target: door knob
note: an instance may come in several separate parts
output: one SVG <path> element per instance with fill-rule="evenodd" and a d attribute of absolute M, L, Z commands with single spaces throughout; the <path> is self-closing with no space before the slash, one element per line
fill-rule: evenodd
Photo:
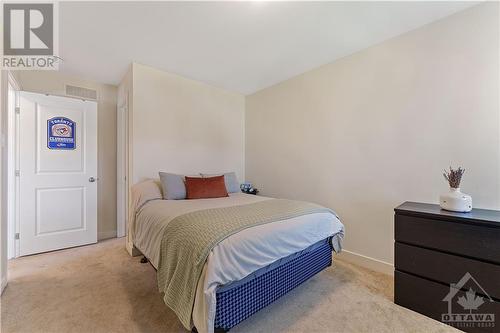
<path fill-rule="evenodd" d="M 97 179 L 98 178 L 90 177 L 89 180 L 89 182 L 95 182 Z"/>

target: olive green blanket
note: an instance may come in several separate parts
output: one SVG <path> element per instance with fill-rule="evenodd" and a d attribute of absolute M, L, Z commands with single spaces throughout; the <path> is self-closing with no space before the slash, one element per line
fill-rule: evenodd
<path fill-rule="evenodd" d="M 333 212 L 329 209 L 312 203 L 280 199 L 271 199 L 255 203 L 237 206 L 200 210 L 178 216 L 169 222 L 162 237 L 157 275 L 160 292 L 165 292 L 164 301 L 177 315 L 184 327 L 191 330 L 191 318 L 197 284 L 210 251 L 220 242 L 226 238 L 246 228 L 279 221 L 283 223 L 288 219 L 309 214 L 325 212 Z"/>

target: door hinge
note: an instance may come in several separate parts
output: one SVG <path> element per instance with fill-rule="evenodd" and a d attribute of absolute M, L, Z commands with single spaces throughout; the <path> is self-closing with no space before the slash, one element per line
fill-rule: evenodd
<path fill-rule="evenodd" d="M 20 114 L 20 107 L 15 107 L 15 112 L 16 114 Z"/>
<path fill-rule="evenodd" d="M 18 177 L 20 176 L 20 170 L 15 170 L 15 176 Z"/>
<path fill-rule="evenodd" d="M 15 233 L 15 239 L 18 240 L 20 239 L 20 234 L 19 233 Z"/>

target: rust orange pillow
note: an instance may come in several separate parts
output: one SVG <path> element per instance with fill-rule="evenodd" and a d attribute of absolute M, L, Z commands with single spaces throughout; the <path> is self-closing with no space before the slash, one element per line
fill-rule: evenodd
<path fill-rule="evenodd" d="M 222 197 L 228 197 L 228 195 L 224 179 L 224 175 L 213 177 L 204 178 L 194 177 L 185 177 L 186 197 L 188 199 L 217 198 Z"/>

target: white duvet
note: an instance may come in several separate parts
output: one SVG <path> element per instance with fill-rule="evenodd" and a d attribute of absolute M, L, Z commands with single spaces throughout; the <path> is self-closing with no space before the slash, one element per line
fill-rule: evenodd
<path fill-rule="evenodd" d="M 200 333 L 213 333 L 216 305 L 216 290 L 218 286 L 225 285 L 231 282 L 240 280 L 255 271 L 272 263 L 277 260 L 302 250 L 319 241 L 333 235 L 332 243 L 336 252 L 340 252 L 340 242 L 343 236 L 344 227 L 337 217 L 330 213 L 316 213 L 290 219 L 285 223 L 270 223 L 246 229 L 227 238 L 214 247 L 208 257 L 198 283 L 194 305 L 192 322 Z M 150 261 L 154 267 L 158 267 L 160 244 L 163 234 L 163 229 L 165 225 L 162 221 L 171 220 L 180 215 L 197 210 L 246 204 L 269 199 L 265 197 L 238 193 L 234 193 L 225 198 L 190 200 L 151 200 L 138 209 L 133 225 L 132 236 L 135 245 Z"/>

